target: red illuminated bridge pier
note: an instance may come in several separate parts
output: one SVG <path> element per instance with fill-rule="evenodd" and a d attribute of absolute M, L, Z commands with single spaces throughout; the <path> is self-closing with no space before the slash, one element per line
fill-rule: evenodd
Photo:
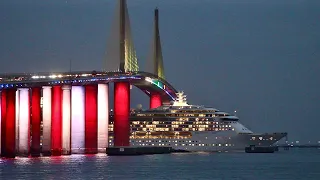
<path fill-rule="evenodd" d="M 129 141 L 130 127 L 129 122 L 130 100 L 130 85 L 134 85 L 150 96 L 150 106 L 156 107 L 160 105 L 164 102 L 169 102 L 175 98 L 176 91 L 168 82 L 154 74 L 143 72 L 70 72 L 66 73 L 15 74 L 0 75 L 0 88 L 1 96 L 0 100 L 1 114 L 0 118 L 1 142 L 1 156 L 11 158 L 19 156 L 62 155 L 74 154 L 78 153 L 82 154 L 104 152 L 108 145 L 109 103 L 109 84 L 114 82 L 114 146 L 130 146 Z"/>

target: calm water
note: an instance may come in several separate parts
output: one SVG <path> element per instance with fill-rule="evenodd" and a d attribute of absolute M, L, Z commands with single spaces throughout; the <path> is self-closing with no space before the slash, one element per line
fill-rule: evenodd
<path fill-rule="evenodd" d="M 90 156 L 76 155 L 64 157 L 28 158 L 18 158 L 14 160 L 0 160 L 0 179 L 92 179 L 189 179 L 234 179 L 245 180 L 284 179 L 288 180 L 297 179 L 305 179 L 320 180 L 320 149 L 309 150 L 297 150 L 283 151 L 273 154 L 257 154 L 235 153 L 200 153 L 182 154 L 118 157 L 109 157 L 105 155 L 98 155 Z"/>

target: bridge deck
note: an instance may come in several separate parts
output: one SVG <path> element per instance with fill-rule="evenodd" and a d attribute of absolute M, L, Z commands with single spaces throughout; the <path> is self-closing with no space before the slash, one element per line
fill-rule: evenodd
<path fill-rule="evenodd" d="M 113 82 L 126 81 L 137 87 L 149 95 L 152 92 L 156 91 L 161 94 L 162 97 L 172 101 L 175 97 L 175 93 L 177 92 L 172 85 L 171 85 L 165 80 L 153 74 L 145 72 L 114 72 L 92 71 L 85 71 L 81 72 L 71 72 L 49 73 L 28 73 L 6 74 L 0 74 L 0 89 L 21 88 L 27 88 L 41 86 L 68 85 L 81 85 Z"/>

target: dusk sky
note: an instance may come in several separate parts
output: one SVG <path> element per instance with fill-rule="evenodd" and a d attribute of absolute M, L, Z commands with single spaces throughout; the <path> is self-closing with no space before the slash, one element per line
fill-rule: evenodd
<path fill-rule="evenodd" d="M 189 103 L 210 106 L 232 113 L 236 110 L 241 122 L 255 132 L 288 132 L 290 141 L 320 141 L 320 19 L 320 1 L 313 0 L 162 0 L 128 0 L 128 5 L 132 31 L 141 70 L 144 70 L 145 60 L 150 50 L 153 27 L 153 11 L 156 6 L 160 11 L 160 30 L 166 78 L 176 89 L 185 91 L 188 96 Z M 115 12 L 116 0 L 0 0 L 0 73 L 25 72 L 69 71 L 69 61 L 72 60 L 72 70 L 101 70 L 105 57 L 106 46 Z M 132 93 L 132 107 L 140 103 L 147 107 L 148 100 L 146 95 L 136 90 Z"/>

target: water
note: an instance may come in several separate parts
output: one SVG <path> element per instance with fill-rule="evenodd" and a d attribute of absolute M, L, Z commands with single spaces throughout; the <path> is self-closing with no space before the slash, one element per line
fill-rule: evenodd
<path fill-rule="evenodd" d="M 303 150 L 298 150 L 282 151 L 272 154 L 257 154 L 235 153 L 201 153 L 179 154 L 152 155 L 142 156 L 112 157 L 100 154 L 98 155 L 76 155 L 61 157 L 27 158 L 18 158 L 13 160 L 5 159 L 0 159 L 0 179 L 44 179 L 48 180 L 53 179 L 137 179 L 205 179 L 223 180 L 225 179 L 236 180 L 260 180 L 279 179 L 283 180 L 304 179 L 316 180 L 320 179 L 320 149 L 307 149 Z"/>

